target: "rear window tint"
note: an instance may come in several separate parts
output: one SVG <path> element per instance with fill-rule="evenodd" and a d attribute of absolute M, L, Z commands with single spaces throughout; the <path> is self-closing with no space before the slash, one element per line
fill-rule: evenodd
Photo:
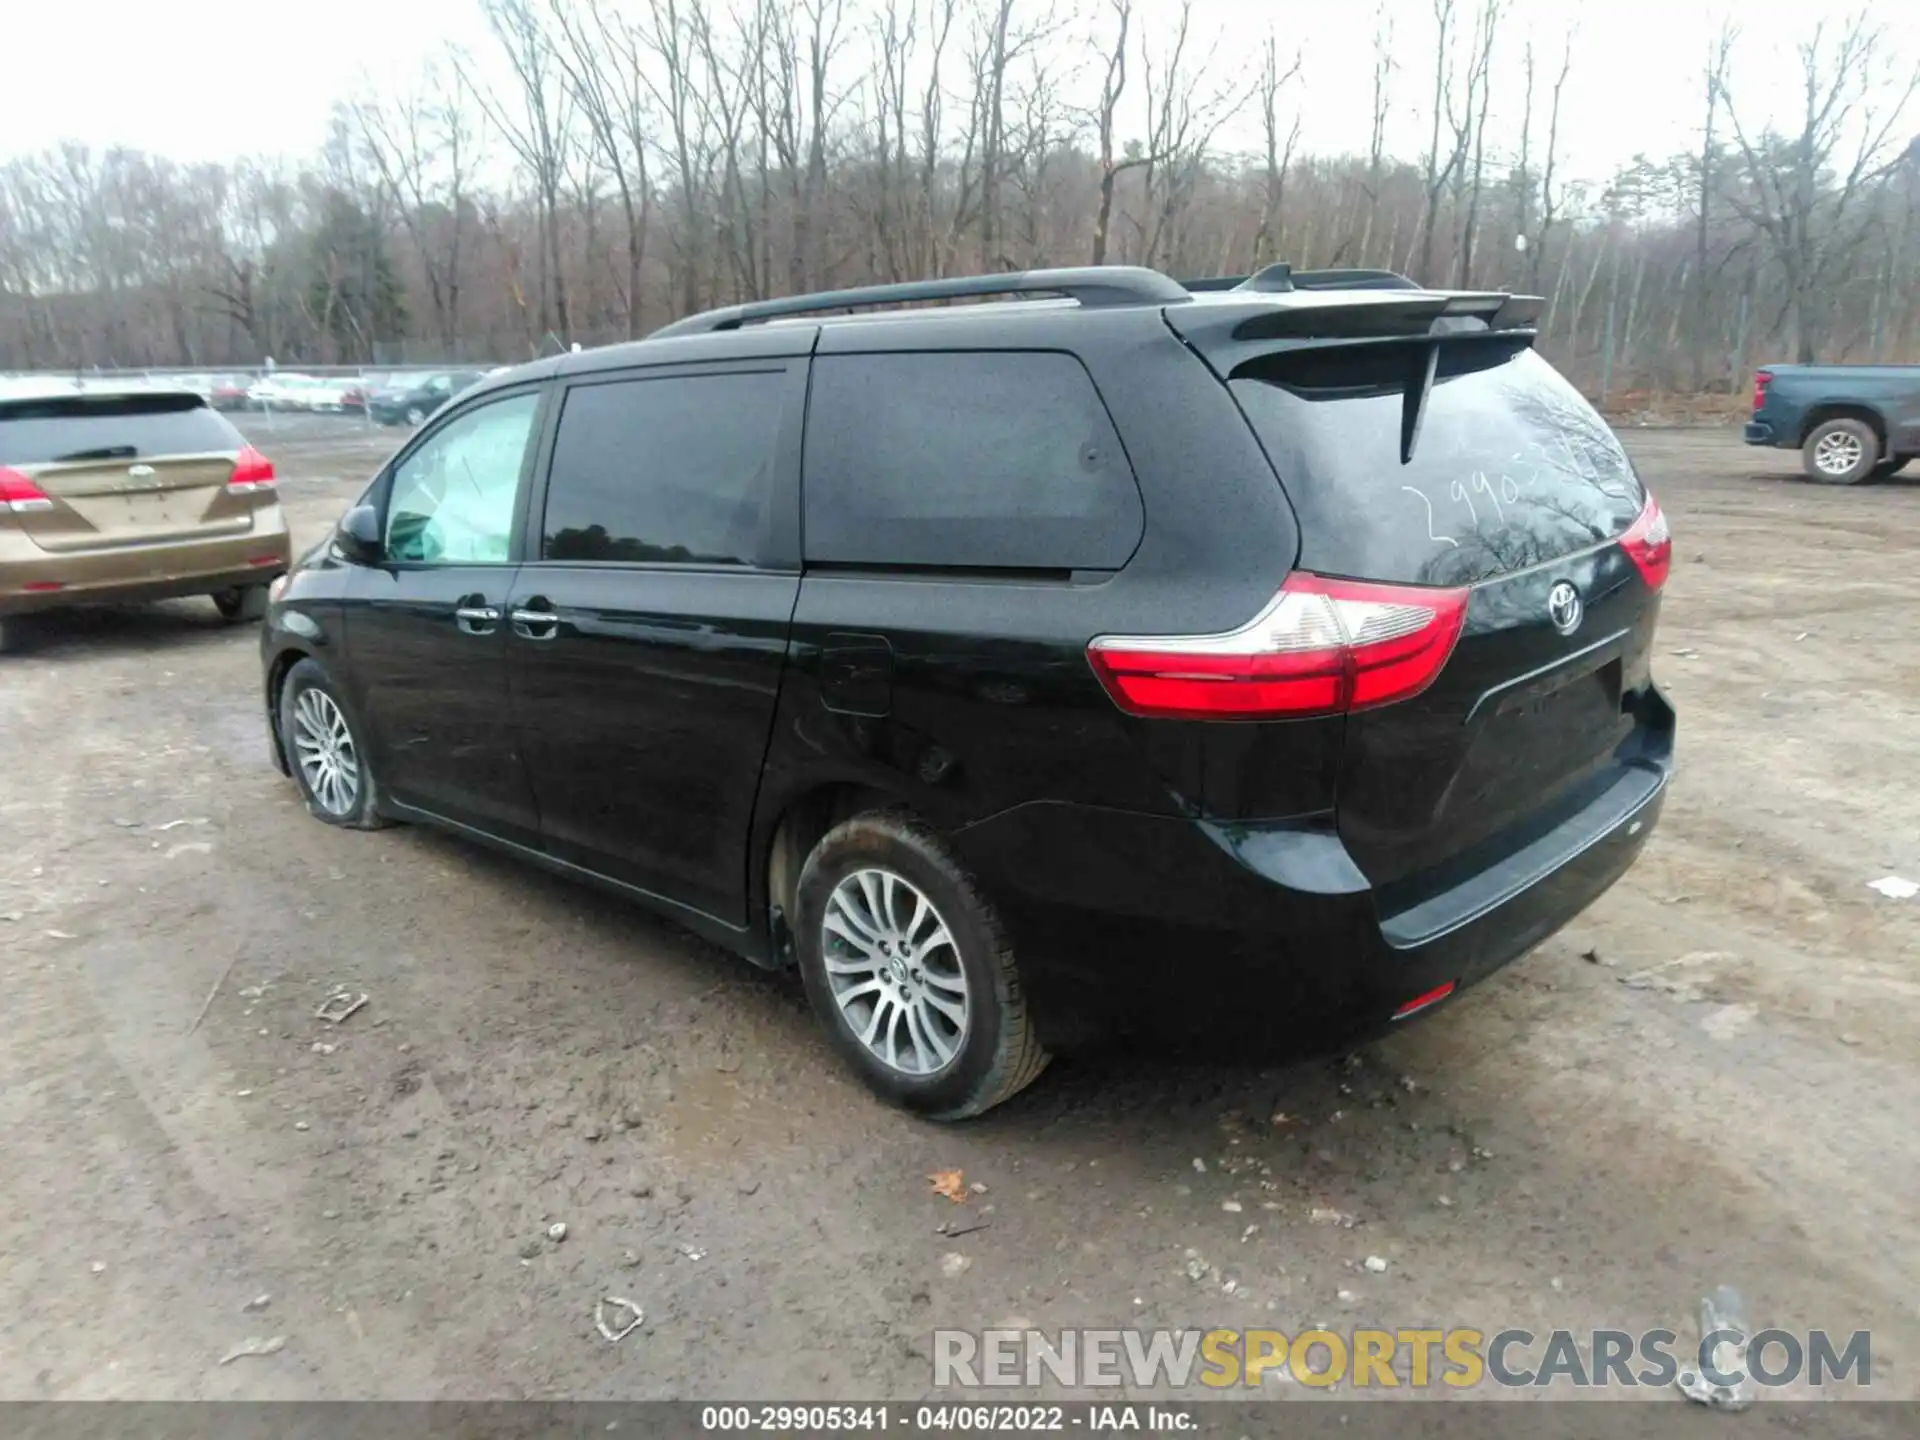
<path fill-rule="evenodd" d="M 1645 496 L 1626 454 L 1604 420 L 1554 369 L 1529 349 L 1499 340 L 1464 340 L 1444 345 L 1410 464 L 1402 465 L 1399 454 L 1405 377 L 1420 347 L 1389 345 L 1288 351 L 1242 366 L 1230 383 L 1296 508 L 1302 529 L 1301 567 L 1320 573 L 1389 582 L 1446 585 L 1469 584 L 1561 557 L 1617 536 L 1634 521 Z"/>
<path fill-rule="evenodd" d="M 233 426 L 196 395 L 157 394 L 105 396 L 72 395 L 0 402 L 0 465 L 43 464 L 65 460 L 106 459 L 238 451 L 244 443 Z"/>
<path fill-rule="evenodd" d="M 812 561 L 883 565 L 1037 569 L 1114 568 L 1123 565 L 1140 539 L 1142 510 L 1138 490 L 1109 416 L 1085 369 L 1071 355 L 1038 352 L 951 352 L 820 357 L 814 362 L 805 449 L 805 546 Z"/>

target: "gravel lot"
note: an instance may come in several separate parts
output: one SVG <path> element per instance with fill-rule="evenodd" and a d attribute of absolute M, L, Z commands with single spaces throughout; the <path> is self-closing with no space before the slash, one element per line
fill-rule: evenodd
<path fill-rule="evenodd" d="M 1342 1062 L 1218 1072 L 1127 1056 L 1065 1062 L 984 1122 L 938 1129 L 879 1107 L 831 1061 L 791 980 L 764 975 L 625 905 L 420 829 L 348 834 L 312 823 L 265 757 L 254 631 L 223 628 L 204 600 L 59 618 L 32 653 L 0 662 L 0 961 L 7 983 L 0 1105 L 0 1397 L 914 1397 L 928 1391 L 934 1326 L 1452 1324 L 1686 1329 L 1702 1287 L 1740 1285 L 1758 1323 L 1873 1331 L 1873 1393 L 1920 1398 L 1920 900 L 1883 899 L 1867 882 L 1892 873 L 1920 880 L 1920 483 L 1826 492 L 1798 482 L 1794 455 L 1743 449 L 1733 432 L 1628 430 L 1625 439 L 1672 515 L 1678 545 L 1655 668 L 1681 711 L 1682 771 L 1661 828 L 1635 872 L 1570 929 L 1436 1017 Z M 319 535 L 398 437 L 347 418 L 260 422 L 300 539 Z M 615 1347 L 594 1331 L 595 1298 L 639 1300 L 645 1327 Z M 987 1187 L 962 1209 L 930 1193 L 926 1175 L 950 1167 Z M 315 1006 L 340 984 L 372 999 L 338 1028 L 314 1019 Z M 278 1336 L 279 1354 L 217 1364 L 245 1336 Z M 962 1216 L 987 1227 L 950 1239 L 934 1227 Z M 1315 1206 L 1350 1213 L 1354 1228 L 1314 1222 Z"/>

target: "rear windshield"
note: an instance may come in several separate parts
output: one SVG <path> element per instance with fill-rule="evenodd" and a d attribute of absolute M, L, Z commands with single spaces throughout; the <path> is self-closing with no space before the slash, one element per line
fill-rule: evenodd
<path fill-rule="evenodd" d="M 1301 567 L 1323 574 L 1398 583 L 1463 585 L 1540 564 L 1616 537 L 1636 519 L 1645 495 L 1624 451 L 1602 418 L 1553 368 L 1518 341 L 1467 337 L 1444 343 L 1410 462 L 1400 462 L 1403 401 L 1407 379 L 1425 346 L 1359 346 L 1282 352 L 1236 369 L 1231 386 L 1281 478 L 1302 525 Z"/>
<path fill-rule="evenodd" d="M 0 464 L 13 465 L 238 451 L 244 443 L 232 426 L 197 395 L 153 394 L 100 396 L 72 395 L 0 402 Z"/>

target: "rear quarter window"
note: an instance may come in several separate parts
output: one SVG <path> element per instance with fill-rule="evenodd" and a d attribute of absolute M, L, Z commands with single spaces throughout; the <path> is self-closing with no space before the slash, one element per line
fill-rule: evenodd
<path fill-rule="evenodd" d="M 132 458 L 239 451 L 245 443 L 231 424 L 197 395 L 61 396 L 0 403 L 0 464 L 17 465 L 57 463 L 68 460 Z"/>
<path fill-rule="evenodd" d="M 1109 569 L 1124 565 L 1139 541 L 1143 519 L 1139 491 L 1111 420 L 1085 368 L 1072 355 L 1050 352 L 952 352 L 825 356 L 814 360 L 805 447 L 805 544 L 808 560 L 868 565 L 1024 569 Z"/>
<path fill-rule="evenodd" d="M 1624 450 L 1603 419 L 1549 364 L 1517 342 L 1490 339 L 1445 341 L 1410 463 L 1400 461 L 1403 393 L 1415 347 L 1392 345 L 1285 351 L 1237 368 L 1230 384 L 1296 508 L 1302 531 L 1301 567 L 1322 574 L 1397 583 L 1461 586 L 1544 563 L 1612 539 L 1633 523 L 1645 494 Z"/>

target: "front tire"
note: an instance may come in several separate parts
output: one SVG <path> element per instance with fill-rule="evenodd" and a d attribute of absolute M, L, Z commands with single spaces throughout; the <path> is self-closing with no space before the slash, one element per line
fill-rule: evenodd
<path fill-rule="evenodd" d="M 290 668 L 281 689 L 279 704 L 281 742 L 288 766 L 310 814 L 325 823 L 345 828 L 379 829 L 387 823 L 378 813 L 378 786 L 361 739 L 362 733 L 324 670 L 311 659 L 303 659 Z"/>
<path fill-rule="evenodd" d="M 426 417 L 426 412 L 421 406 L 410 406 L 406 412 L 406 421 L 409 426 L 416 427 L 422 423 Z"/>
<path fill-rule="evenodd" d="M 909 1110 L 943 1121 L 975 1117 L 1012 1096 L 1038 1076 L 1050 1059 L 1033 1029 L 1011 944 L 992 906 L 935 831 L 917 820 L 895 811 L 856 816 L 834 828 L 816 845 L 800 874 L 795 905 L 795 934 L 801 974 L 810 1001 L 834 1046 L 878 1095 Z"/>
<path fill-rule="evenodd" d="M 1864 421 L 1851 418 L 1839 418 L 1818 424 L 1808 436 L 1802 448 L 1804 470 L 1809 479 L 1822 484 L 1847 485 L 1860 483 L 1870 478 L 1880 462 L 1879 439 L 1872 427 Z"/>

